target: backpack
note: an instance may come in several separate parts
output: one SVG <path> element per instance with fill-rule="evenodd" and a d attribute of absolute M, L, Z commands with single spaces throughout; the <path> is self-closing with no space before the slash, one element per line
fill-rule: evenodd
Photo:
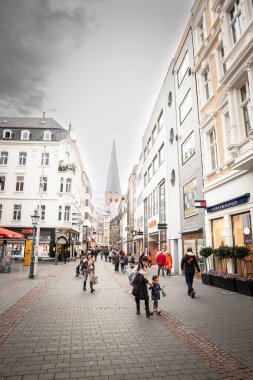
<path fill-rule="evenodd" d="M 135 280 L 139 274 L 137 271 L 133 271 L 129 274 L 128 279 L 129 279 L 129 283 L 132 287 L 133 285 Z"/>

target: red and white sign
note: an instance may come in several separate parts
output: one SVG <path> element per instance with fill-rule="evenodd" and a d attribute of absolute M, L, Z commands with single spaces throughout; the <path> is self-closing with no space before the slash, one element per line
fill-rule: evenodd
<path fill-rule="evenodd" d="M 204 200 L 195 200 L 195 208 L 206 208 L 206 201 Z"/>

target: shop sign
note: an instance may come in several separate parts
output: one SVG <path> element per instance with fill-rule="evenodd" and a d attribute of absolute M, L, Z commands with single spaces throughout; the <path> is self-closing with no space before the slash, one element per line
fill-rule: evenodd
<path fill-rule="evenodd" d="M 158 225 L 158 229 L 161 230 L 166 230 L 167 228 L 167 224 L 163 223 L 164 224 L 160 223 Z"/>
<path fill-rule="evenodd" d="M 157 224 L 157 222 L 155 219 L 151 221 L 148 223 L 148 228 L 151 229 L 156 228 Z"/>
<path fill-rule="evenodd" d="M 197 182 L 196 178 L 194 179 L 183 187 L 184 205 L 184 218 L 187 218 L 192 216 L 198 214 L 198 210 L 195 207 L 195 201 L 197 197 Z"/>
<path fill-rule="evenodd" d="M 250 197 L 250 193 L 247 193 L 243 195 L 224 202 L 216 205 L 211 206 L 206 208 L 208 214 L 209 213 L 210 213 L 233 207 L 246 203 L 249 197 Z"/>

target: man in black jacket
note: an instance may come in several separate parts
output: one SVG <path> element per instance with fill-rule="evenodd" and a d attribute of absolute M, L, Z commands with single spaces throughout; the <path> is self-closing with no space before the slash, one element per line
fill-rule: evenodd
<path fill-rule="evenodd" d="M 195 292 L 192 285 L 193 285 L 193 281 L 195 272 L 195 266 L 198 272 L 200 272 L 200 270 L 196 257 L 192 251 L 192 247 L 188 247 L 190 248 L 187 248 L 187 252 L 183 257 L 181 261 L 181 269 L 184 270 L 186 283 L 188 287 L 188 295 L 192 298 L 194 298 L 195 294 Z"/>

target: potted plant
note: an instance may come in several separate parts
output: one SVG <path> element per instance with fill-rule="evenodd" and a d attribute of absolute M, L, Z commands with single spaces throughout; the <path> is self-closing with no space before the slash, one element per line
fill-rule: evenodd
<path fill-rule="evenodd" d="M 214 253 L 217 258 L 221 260 L 221 269 L 222 273 L 227 273 L 227 264 L 226 259 L 228 258 L 232 258 L 233 256 L 233 248 L 229 246 L 223 244 L 213 251 L 215 252 Z"/>
<path fill-rule="evenodd" d="M 241 275 L 243 275 L 242 262 L 243 259 L 245 259 L 245 257 L 249 256 L 250 252 L 250 249 L 246 246 L 234 246 L 233 249 L 233 258 L 234 258 L 236 263 L 235 268 L 236 266 L 236 273 L 237 271 L 237 260 L 239 260 L 240 264 L 241 271 Z"/>
<path fill-rule="evenodd" d="M 224 274 L 223 284 L 223 288 L 226 290 L 233 292 L 236 292 L 237 290 L 236 283 L 236 279 L 237 275 L 230 273 L 226 274 Z"/>
<path fill-rule="evenodd" d="M 204 259 L 205 265 L 206 270 L 207 268 L 207 261 L 209 269 L 210 267 L 209 257 L 213 254 L 213 248 L 211 247 L 202 247 L 199 253 Z M 205 271 L 204 271 L 201 273 L 202 283 L 208 285 L 212 285 L 212 276 L 211 272 Z"/>

